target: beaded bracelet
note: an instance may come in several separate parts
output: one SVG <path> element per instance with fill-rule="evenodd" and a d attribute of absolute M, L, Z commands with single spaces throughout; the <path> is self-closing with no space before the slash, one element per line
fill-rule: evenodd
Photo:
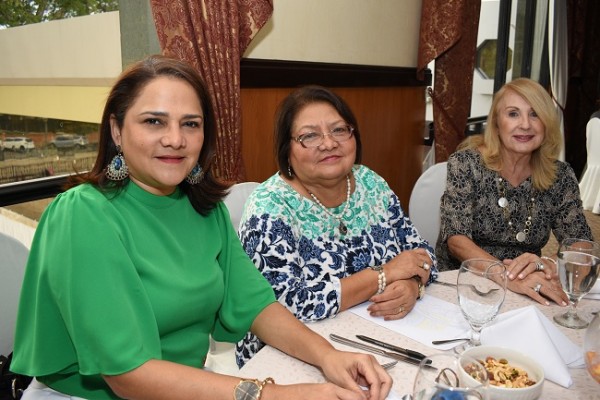
<path fill-rule="evenodd" d="M 383 268 L 382 268 L 377 272 L 379 273 L 378 278 L 378 292 L 376 293 L 380 294 L 383 293 L 386 287 L 386 283 L 387 284 L 385 272 Z"/>

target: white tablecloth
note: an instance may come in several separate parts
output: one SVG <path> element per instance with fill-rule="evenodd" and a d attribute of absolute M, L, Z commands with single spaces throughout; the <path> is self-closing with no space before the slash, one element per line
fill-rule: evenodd
<path fill-rule="evenodd" d="M 240 376 L 263 379 L 267 377 L 273 377 L 277 383 L 286 384 L 309 382 L 322 382 L 326 380 L 318 369 L 286 355 L 272 347 L 266 346 L 241 369 Z M 342 312 L 337 317 L 327 320 L 306 325 L 326 338 L 331 332 L 350 338 L 357 334 L 374 337 L 427 354 L 432 354 L 440 351 L 429 347 L 372 322 L 366 320 L 350 312 Z M 546 380 L 541 399 L 548 400 L 587 400 L 600 399 L 600 384 L 593 380 L 585 369 L 570 369 L 574 384 L 568 389 Z M 394 380 L 393 390 L 397 396 L 412 392 L 412 385 L 418 367 L 401 362 L 389 371 Z M 509 292 L 500 312 L 516 309 L 537 303 L 524 296 Z M 430 296 L 434 296 L 450 302 L 456 302 L 456 289 L 439 285 L 429 285 L 426 292 Z M 581 314 L 589 318 L 592 311 L 600 310 L 600 300 L 583 300 L 578 307 Z M 585 330 L 576 330 L 559 327 L 562 332 L 576 344 L 582 345 Z M 556 314 L 565 312 L 567 309 L 557 306 L 545 306 L 539 305 L 539 309 L 550 319 Z M 447 281 L 452 280 L 457 271 L 442 272 L 440 279 Z M 350 349 L 334 342 L 336 348 Z M 390 359 L 376 356 L 383 363 Z"/>

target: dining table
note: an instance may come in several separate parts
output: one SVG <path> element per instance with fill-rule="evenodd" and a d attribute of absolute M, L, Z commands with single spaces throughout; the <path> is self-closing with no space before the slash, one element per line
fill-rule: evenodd
<path fill-rule="evenodd" d="M 335 348 L 355 352 L 366 352 L 331 340 L 329 335 L 334 334 L 354 339 L 357 334 L 368 336 L 402 347 L 417 351 L 427 355 L 453 350 L 440 350 L 421 343 L 385 326 L 385 323 L 375 323 L 358 315 L 350 310 L 345 310 L 334 317 L 324 320 L 305 323 L 310 329 L 329 340 Z M 315 383 L 325 382 L 326 378 L 318 368 L 303 362 L 267 345 L 262 349 L 239 370 L 242 377 L 264 379 L 271 376 L 278 384 Z M 567 388 L 545 379 L 540 399 L 549 400 L 585 400 L 600 399 L 600 384 L 593 379 L 585 368 L 568 368 L 572 378 L 572 385 Z M 393 398 L 408 398 L 407 394 L 411 393 L 415 376 L 419 367 L 401 361 L 388 371 L 394 381 L 392 389 Z M 526 296 L 507 290 L 500 313 L 534 305 L 551 321 L 554 315 L 565 312 L 565 308 L 554 304 L 548 306 L 540 304 Z M 428 284 L 425 296 L 434 296 L 442 300 L 458 304 L 456 288 L 435 284 Z M 600 310 L 600 300 L 583 298 L 577 306 L 579 314 L 591 320 L 592 313 Z M 563 334 L 578 346 L 582 346 L 586 329 L 570 329 L 555 324 Z M 456 283 L 457 270 L 440 272 L 438 280 Z M 374 355 L 380 363 L 390 362 L 390 358 L 378 355 Z"/>

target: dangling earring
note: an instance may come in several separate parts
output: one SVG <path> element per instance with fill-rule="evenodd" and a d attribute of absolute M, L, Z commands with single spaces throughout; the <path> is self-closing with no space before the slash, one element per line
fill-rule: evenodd
<path fill-rule="evenodd" d="M 106 176 L 111 180 L 116 181 L 120 181 L 126 179 L 129 175 L 129 171 L 122 153 L 121 147 L 117 145 L 117 155 L 115 155 L 107 167 L 106 172 Z"/>
<path fill-rule="evenodd" d="M 291 169 L 291 167 L 288 163 L 288 168 L 287 170 L 289 179 L 290 178 L 294 177 L 293 176 L 293 173 Z"/>
<path fill-rule="evenodd" d="M 191 171 L 187 176 L 186 179 L 187 182 L 192 185 L 198 184 L 202 179 L 204 175 L 204 172 L 200 164 L 197 164 Z"/>

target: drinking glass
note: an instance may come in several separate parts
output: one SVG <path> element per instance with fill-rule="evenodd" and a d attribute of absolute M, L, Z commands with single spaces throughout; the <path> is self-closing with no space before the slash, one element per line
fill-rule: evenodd
<path fill-rule="evenodd" d="M 459 353 L 468 348 L 480 345 L 480 333 L 483 326 L 490 322 L 496 317 L 505 298 L 507 282 L 506 268 L 503 263 L 495 260 L 479 259 L 470 259 L 462 262 L 457 279 L 457 290 L 458 300 L 461 311 L 471 328 L 471 337 L 469 341 L 462 345 L 455 347 L 455 352 Z"/>
<path fill-rule="evenodd" d="M 596 314 L 592 321 L 590 323 L 586 331 L 584 338 L 584 351 L 586 367 L 591 376 L 600 384 L 600 314 Z"/>
<path fill-rule="evenodd" d="M 568 311 L 562 314 L 554 316 L 554 321 L 563 326 L 576 329 L 585 329 L 590 322 L 580 317 L 577 312 L 577 306 L 580 299 L 588 293 L 596 282 L 600 271 L 600 247 L 598 243 L 582 239 L 572 238 L 567 238 L 562 241 L 559 247 L 558 256 L 558 273 L 561 284 L 564 291 L 568 296 L 570 304 Z"/>
<path fill-rule="evenodd" d="M 450 399 L 473 400 L 483 400 L 488 399 L 487 389 L 489 384 L 488 375 L 484 366 L 473 357 L 449 353 L 441 353 L 428 356 L 421 362 L 414 381 L 412 400 L 443 400 Z"/>

